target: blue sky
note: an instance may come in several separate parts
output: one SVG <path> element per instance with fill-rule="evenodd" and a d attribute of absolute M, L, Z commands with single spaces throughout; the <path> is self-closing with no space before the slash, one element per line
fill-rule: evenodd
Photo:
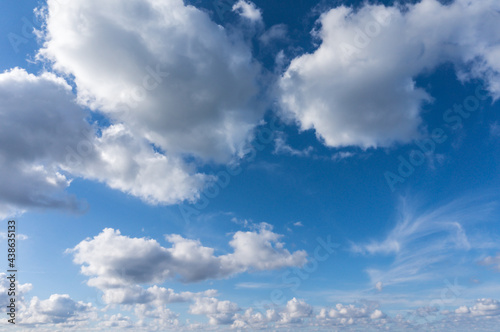
<path fill-rule="evenodd" d="M 0 18 L 0 164 L 0 218 L 4 221 L 0 239 L 6 252 L 7 220 L 17 220 L 18 304 L 17 325 L 23 330 L 114 330 L 153 331 L 157 330 L 414 331 L 494 331 L 500 322 L 500 236 L 499 221 L 500 149 L 500 6 L 493 0 L 479 2 L 426 0 L 405 2 L 193 0 L 75 1 L 53 0 L 5 4 Z M 9 302 L 4 262 L 0 302 Z M 2 318 L 2 331 L 12 327 Z"/>

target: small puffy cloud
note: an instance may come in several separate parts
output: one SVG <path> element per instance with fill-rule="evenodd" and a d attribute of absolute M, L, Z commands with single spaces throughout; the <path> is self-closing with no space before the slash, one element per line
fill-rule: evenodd
<path fill-rule="evenodd" d="M 10 280 L 6 278 L 10 275 L 2 272 L 0 275 L 0 303 L 7 304 L 10 300 L 10 296 L 8 296 L 8 291 L 10 287 Z M 16 279 L 16 291 L 17 299 L 22 299 L 26 293 L 32 289 L 32 284 L 28 283 L 20 284 Z M 1 312 L 5 312 L 6 307 L 2 305 Z"/>
<path fill-rule="evenodd" d="M 256 7 L 256 5 L 252 2 L 244 0 L 239 0 L 238 2 L 233 5 L 232 10 L 238 13 L 243 17 L 253 22 L 258 22 L 262 23 L 262 13 L 260 9 Z"/>
<path fill-rule="evenodd" d="M 160 330 L 170 329 L 174 328 L 179 325 L 179 319 L 178 321 L 179 314 L 173 312 L 169 309 L 164 306 L 153 306 L 146 304 L 136 304 L 134 310 L 134 314 L 139 320 L 138 326 L 140 326 L 144 324 L 146 320 L 150 320 L 149 325 L 154 328 Z"/>
<path fill-rule="evenodd" d="M 386 315 L 380 310 L 377 309 L 375 310 L 370 314 L 370 318 L 373 319 L 377 319 L 384 318 Z"/>
<path fill-rule="evenodd" d="M 470 313 L 470 311 L 468 307 L 466 306 L 462 306 L 458 308 L 455 311 L 456 314 L 466 314 Z"/>
<path fill-rule="evenodd" d="M 375 287 L 378 291 L 382 291 L 383 287 L 383 283 L 379 281 L 379 283 L 378 281 L 375 285 Z"/>
<path fill-rule="evenodd" d="M 309 156 L 313 150 L 313 147 L 310 146 L 304 149 L 300 150 L 296 149 L 292 147 L 286 143 L 286 135 L 282 132 L 278 132 L 274 141 L 275 148 L 274 149 L 273 153 L 276 154 L 284 154 L 294 156 Z"/>
<path fill-rule="evenodd" d="M 195 303 L 191 305 L 190 304 L 189 313 L 199 315 L 206 315 L 209 319 L 209 325 L 222 325 L 229 324 L 233 323 L 235 313 L 241 310 L 238 305 L 232 302 L 228 301 L 221 301 L 215 298 L 200 298 L 195 300 Z"/>
<path fill-rule="evenodd" d="M 43 45 L 39 52 L 39 58 L 50 62 L 55 70 L 74 77 L 79 103 L 102 112 L 116 124 L 124 124 L 137 139 L 146 139 L 169 154 L 189 154 L 204 160 L 227 161 L 246 144 L 247 140 L 265 111 L 257 97 L 260 92 L 260 65 L 255 62 L 247 45 L 235 36 L 230 36 L 224 28 L 211 21 L 208 14 L 179 0 L 159 2 L 154 0 L 134 0 L 126 2 L 111 0 L 72 1 L 61 7 L 56 0 L 49 0 L 43 16 L 45 23 L 43 31 L 39 32 Z M 252 18 L 260 12 L 251 4 L 241 1 L 242 14 Z"/>
<path fill-rule="evenodd" d="M 235 252 L 215 257 L 213 248 L 205 247 L 197 240 L 186 239 L 178 235 L 167 235 L 166 239 L 173 245 L 169 248 L 163 247 L 156 240 L 143 238 L 132 238 L 122 235 L 120 231 L 108 228 L 92 239 L 88 238 L 66 252 L 74 254 L 74 263 L 82 265 L 81 272 L 90 277 L 88 284 L 104 291 L 103 299 L 108 303 L 149 303 L 153 302 L 164 303 L 186 301 L 201 296 L 213 296 L 214 290 L 203 293 L 194 293 L 186 292 L 178 294 L 171 290 L 155 286 L 145 289 L 139 285 L 161 282 L 178 277 L 185 282 L 193 282 L 215 278 L 225 278 L 238 273 L 255 270 L 270 270 L 293 266 L 302 266 L 306 261 L 306 253 L 302 251 L 289 252 L 279 240 L 282 236 L 272 232 L 268 226 L 262 226 L 259 230 L 251 232 L 236 232 L 229 244 Z"/>
<path fill-rule="evenodd" d="M 112 315 L 104 315 L 100 320 L 99 326 L 107 330 L 107 329 L 111 328 L 116 329 L 126 329 L 135 328 L 136 326 L 136 322 L 132 320 L 129 316 L 125 316 L 120 313 Z"/>
<path fill-rule="evenodd" d="M 493 265 L 499 272 L 500 270 L 500 253 L 499 253 L 495 256 L 489 256 L 483 259 L 479 262 L 479 264 L 484 265 Z"/>
<path fill-rule="evenodd" d="M 313 317 L 313 307 L 301 299 L 292 298 L 294 299 L 289 300 L 284 308 L 269 309 L 264 312 L 255 311 L 253 308 L 247 308 L 243 314 L 235 313 L 232 319 L 232 328 L 250 328 L 264 329 L 269 326 L 281 327 L 291 325 L 299 326 L 304 323 L 304 319 Z"/>
<path fill-rule="evenodd" d="M 237 270 L 244 271 L 250 268 L 258 270 L 271 270 L 289 266 L 301 266 L 306 263 L 306 259 L 307 255 L 305 251 L 301 250 L 291 253 L 284 247 L 284 243 L 279 241 L 282 235 L 274 233 L 270 225 L 266 224 L 261 224 L 259 231 L 245 232 L 239 231 L 234 234 L 233 239 L 229 242 L 230 246 L 234 248 L 234 253 L 223 256 L 221 256 L 221 261 Z"/>
<path fill-rule="evenodd" d="M 469 307 L 467 306 L 460 306 L 459 308 L 455 309 L 454 313 L 463 317 L 471 316 L 474 317 L 487 317 L 500 316 L 500 302 L 494 299 L 482 298 L 484 299 L 477 299 L 474 305 Z"/>
<path fill-rule="evenodd" d="M 268 330 L 274 328 L 293 327 L 294 330 L 299 330 L 306 329 L 311 326 L 320 326 L 325 327 L 353 325 L 359 328 L 364 327 L 368 330 L 386 325 L 389 320 L 386 314 L 372 305 L 357 306 L 350 304 L 338 304 L 333 308 L 319 308 L 319 312 L 315 315 L 315 308 L 302 299 L 293 298 L 287 302 L 284 307 L 269 309 L 265 311 L 259 311 L 252 308 L 248 308 L 242 313 L 239 312 L 233 315 L 233 328 L 244 328 Z"/>
<path fill-rule="evenodd" d="M 33 297 L 25 309 L 20 312 L 20 321 L 24 324 L 58 324 L 64 326 L 69 326 L 76 325 L 82 322 L 86 322 L 90 318 L 95 316 L 95 310 L 90 303 L 77 302 L 70 298 L 70 296 L 66 294 L 54 294 L 45 300 L 40 300 L 37 296 Z"/>
<path fill-rule="evenodd" d="M 313 307 L 305 302 L 304 300 L 293 298 L 292 300 L 288 301 L 286 307 L 280 314 L 281 318 L 278 322 L 282 324 L 297 323 L 302 322 L 302 319 L 311 317 L 313 313 Z"/>
<path fill-rule="evenodd" d="M 265 45 L 269 44 L 274 41 L 281 40 L 287 40 L 288 28 L 285 24 L 277 24 L 275 25 L 274 25 L 262 34 L 259 38 L 260 41 Z"/>
<path fill-rule="evenodd" d="M 482 298 L 484 299 L 479 299 L 477 300 L 475 305 L 469 308 L 470 313 L 474 316 L 496 316 L 500 315 L 500 305 L 499 301 L 492 299 L 488 299 Z"/>
<path fill-rule="evenodd" d="M 344 6 L 334 8 L 322 14 L 319 20 L 321 27 L 312 33 L 321 43 L 316 51 L 294 58 L 278 83 L 278 97 L 284 116 L 296 121 L 302 130 L 314 129 L 318 138 L 329 147 L 358 146 L 363 148 L 389 146 L 395 142 L 407 142 L 420 136 L 419 127 L 422 122 L 420 112 L 422 104 L 432 101 L 432 97 L 423 89 L 415 85 L 415 77 L 430 72 L 443 63 L 454 63 L 458 77 L 462 80 L 477 78 L 485 80 L 490 94 L 495 98 L 500 97 L 500 63 L 498 55 L 500 51 L 500 26 L 498 1 L 492 0 L 474 2 L 459 0 L 445 6 L 436 0 L 424 0 L 414 4 L 388 7 L 381 5 L 365 5 L 355 11 Z"/>
<path fill-rule="evenodd" d="M 371 306 L 364 305 L 362 306 L 356 306 L 352 304 L 343 304 L 339 303 L 333 308 L 321 308 L 319 313 L 316 317 L 317 322 L 324 326 L 344 326 L 349 325 L 370 326 L 375 327 L 379 325 L 384 325 L 386 322 L 386 315 L 380 310 Z"/>

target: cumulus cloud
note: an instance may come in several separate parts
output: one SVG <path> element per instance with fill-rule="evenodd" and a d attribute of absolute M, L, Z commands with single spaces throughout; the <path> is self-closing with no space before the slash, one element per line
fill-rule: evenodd
<path fill-rule="evenodd" d="M 335 320 L 341 324 L 353 324 L 354 319 L 365 318 L 377 319 L 383 317 L 384 315 L 381 311 L 377 309 L 373 310 L 365 306 L 358 307 L 352 304 L 345 305 L 339 303 L 333 308 L 322 308 L 319 313 L 317 317 L 318 319 L 329 320 Z"/>
<path fill-rule="evenodd" d="M 86 303 L 79 301 L 77 302 L 70 298 L 70 296 L 66 294 L 54 294 L 45 300 L 40 300 L 37 296 L 33 297 L 25 309 L 21 311 L 20 319 L 23 324 L 56 324 L 60 327 L 67 326 L 65 327 L 75 326 L 96 316 L 95 310 L 90 303 Z"/>
<path fill-rule="evenodd" d="M 76 176 L 99 181 L 105 183 L 111 188 L 120 190 L 140 198 L 146 202 L 153 204 L 174 204 L 185 200 L 194 201 L 199 197 L 199 193 L 206 183 L 214 179 L 213 177 L 196 172 L 194 165 L 187 164 L 180 157 L 167 155 L 156 151 L 147 140 L 134 137 L 131 131 L 121 123 L 102 129 L 101 137 L 96 137 L 91 141 L 86 141 L 94 157 L 88 156 L 84 158 L 77 154 L 69 154 L 66 163 L 60 167 Z"/>
<path fill-rule="evenodd" d="M 2 303 L 2 306 L 0 309 L 0 312 L 4 313 L 6 310 L 6 308 L 3 304 L 7 304 L 10 300 L 10 296 L 8 295 L 10 286 L 10 281 L 8 278 L 7 280 L 8 274 L 4 273 L 0 273 L 0 303 Z M 24 301 L 24 295 L 32 289 L 32 284 L 28 283 L 21 284 L 16 280 L 16 294 L 17 296 L 16 300 Z"/>
<path fill-rule="evenodd" d="M 208 14 L 179 0 L 160 2 L 152 0 L 136 0 L 125 2 L 113 0 L 72 1 L 60 7 L 56 0 L 49 0 L 44 16 L 45 26 L 39 34 L 44 43 L 38 57 L 51 62 L 54 69 L 66 75 L 72 75 L 77 88 L 78 99 L 81 104 L 103 112 L 117 124 L 125 123 L 134 137 L 145 138 L 169 154 L 189 154 L 204 160 L 227 161 L 246 143 L 252 130 L 262 116 L 264 108 L 258 103 L 260 66 L 253 59 L 249 48 L 235 36 L 229 35 L 225 29 L 211 21 Z M 244 14 L 253 18 L 258 12 L 250 3 L 241 3 Z"/>
<path fill-rule="evenodd" d="M 66 252 L 74 254 L 74 262 L 82 265 L 81 272 L 90 277 L 88 284 L 104 291 L 103 299 L 108 303 L 149 303 L 153 302 L 164 303 L 186 301 L 201 296 L 213 296 L 215 292 L 194 293 L 186 292 L 177 294 L 171 290 L 155 286 L 145 289 L 139 285 L 161 282 L 178 277 L 185 282 L 194 282 L 208 279 L 229 277 L 234 274 L 255 270 L 270 270 L 293 266 L 300 266 L 306 262 L 306 253 L 302 251 L 289 252 L 279 240 L 281 236 L 271 231 L 267 226 L 253 232 L 236 232 L 229 244 L 235 252 L 215 257 L 213 248 L 205 247 L 197 240 L 186 239 L 178 235 L 167 235 L 166 239 L 173 245 L 169 248 L 163 247 L 156 240 L 143 238 L 132 238 L 122 235 L 120 231 L 108 228 L 92 239 L 88 238 Z"/>
<path fill-rule="evenodd" d="M 353 145 L 365 148 L 390 145 L 394 142 L 407 142 L 419 136 L 420 114 L 421 104 L 432 101 L 432 97 L 423 89 L 415 85 L 415 77 L 429 72 L 444 63 L 454 63 L 460 81 L 475 78 L 485 79 L 490 94 L 496 99 L 500 96 L 500 63 L 498 55 L 500 51 L 500 26 L 498 2 L 492 0 L 477 2 L 457 0 L 445 6 L 436 0 L 424 0 L 415 4 L 387 7 L 380 5 L 364 5 L 358 10 L 341 6 L 323 13 L 319 20 L 321 27 L 312 33 L 321 43 L 317 50 L 294 59 L 279 81 L 278 85 L 280 105 L 285 116 L 295 120 L 302 130 L 314 129 L 318 138 L 327 146 L 336 147 Z"/>
<path fill-rule="evenodd" d="M 472 316 L 472 317 L 477 316 L 487 316 L 485 317 L 500 316 L 500 303 L 494 299 L 483 298 L 481 299 L 477 299 L 474 305 L 469 307 L 467 306 L 461 306 L 454 310 L 454 313 L 461 317 Z"/>
<path fill-rule="evenodd" d="M 65 162 L 67 146 L 76 146 L 82 131 L 90 130 L 85 118 L 85 113 L 74 103 L 71 88 L 64 80 L 49 73 L 44 73 L 39 76 L 28 74 L 25 70 L 16 68 L 0 74 L 0 140 L 5 143 L 0 145 L 0 162 L 3 171 L 0 176 L 0 219 L 30 208 L 58 208 L 76 211 L 81 209 L 80 203 L 74 197 L 63 192 L 72 182 L 60 171 L 58 164 Z"/>
<path fill-rule="evenodd" d="M 202 315 L 206 315 L 209 319 L 209 324 L 214 325 L 229 324 L 233 322 L 233 317 L 235 313 L 241 310 L 235 303 L 228 301 L 221 301 L 215 298 L 201 298 L 196 300 L 194 304 L 191 305 L 189 309 L 189 313 L 193 314 Z"/>
<path fill-rule="evenodd" d="M 279 323 L 287 324 L 292 323 L 301 323 L 303 318 L 307 318 L 312 316 L 313 312 L 313 307 L 304 301 L 299 299 L 293 298 L 292 300 L 288 301 L 284 310 L 280 313 L 280 317 Z"/>
<path fill-rule="evenodd" d="M 74 300 L 67 294 L 51 294 L 48 299 L 42 300 L 37 296 L 33 296 L 30 300 L 26 300 L 26 294 L 32 290 L 32 284 L 28 283 L 20 283 L 16 280 L 15 292 L 16 314 L 16 324 L 23 326 L 40 328 L 44 327 L 48 328 L 55 327 L 59 330 L 64 329 L 84 326 L 96 319 L 98 314 L 96 309 L 92 304 Z M 6 309 L 6 305 L 10 300 L 9 292 L 10 284 L 9 274 L 0 273 L 0 303 L 2 303 L 0 310 L 5 316 Z M 6 319 L 0 324 L 10 325 Z"/>
<path fill-rule="evenodd" d="M 62 78 L 50 73 L 43 73 L 37 76 L 29 73 L 22 69 L 16 68 L 0 74 L 0 132 L 1 140 L 6 143 L 0 147 L 0 161 L 3 171 L 0 177 L 0 218 L 5 218 L 31 208 L 54 208 L 80 212 L 86 206 L 65 191 L 74 176 L 104 182 L 111 187 L 131 194 L 150 203 L 172 204 L 185 200 L 193 201 L 197 199 L 199 192 L 212 177 L 197 173 L 194 166 L 186 163 L 179 157 L 166 155 L 156 151 L 146 139 L 134 137 L 130 130 L 122 124 L 112 125 L 102 129 L 99 136 L 97 130 L 87 120 L 89 114 L 75 103 L 71 87 Z"/>
<path fill-rule="evenodd" d="M 496 316 L 500 315 L 500 303 L 496 300 L 492 299 L 488 299 L 482 298 L 484 299 L 479 299 L 477 300 L 475 305 L 469 308 L 468 309 L 468 313 L 469 313 L 474 316 Z"/>
<path fill-rule="evenodd" d="M 327 308 L 323 307 L 316 311 L 312 306 L 302 299 L 293 298 L 286 303 L 285 307 L 265 310 L 265 312 L 260 312 L 250 308 L 246 309 L 243 314 L 239 313 L 234 314 L 232 328 L 244 328 L 265 329 L 285 327 L 292 327 L 297 330 L 301 330 L 311 326 L 349 326 L 349 325 L 370 327 L 374 328 L 388 324 L 387 315 L 375 307 L 371 306 L 357 306 L 350 304 L 345 305 L 339 303 L 333 308 Z"/>
<path fill-rule="evenodd" d="M 262 13 L 260 9 L 256 7 L 256 5 L 252 2 L 243 0 L 239 0 L 238 2 L 233 5 L 232 10 L 238 13 L 243 17 L 253 22 L 257 22 L 262 23 Z"/>
<path fill-rule="evenodd" d="M 301 299 L 292 298 L 294 299 L 289 300 L 284 308 L 273 309 L 269 309 L 262 313 L 254 310 L 254 308 L 247 308 L 242 315 L 238 312 L 242 310 L 233 304 L 230 308 L 233 310 L 226 310 L 231 314 L 226 316 L 227 320 L 223 323 L 227 324 L 231 323 L 233 328 L 257 328 L 262 329 L 267 327 L 271 324 L 277 327 L 287 325 L 299 325 L 303 323 L 305 318 L 310 318 L 313 314 L 313 307 Z M 229 307 L 228 303 L 225 307 Z"/>
<path fill-rule="evenodd" d="M 108 330 L 109 328 L 118 329 L 122 329 L 126 328 L 128 329 L 137 327 L 136 326 L 136 322 L 132 320 L 129 316 L 122 315 L 121 313 L 117 313 L 119 314 L 109 315 L 104 315 L 104 316 L 100 322 L 99 325 L 102 329 L 100 330 Z"/>
<path fill-rule="evenodd" d="M 139 320 L 137 325 L 142 326 L 147 326 L 146 320 L 150 320 L 149 323 L 150 327 L 154 327 L 154 328 L 159 330 L 164 329 L 174 328 L 179 325 L 179 314 L 173 312 L 169 309 L 163 306 L 153 306 L 146 304 L 137 304 L 134 309 L 134 314 Z"/>

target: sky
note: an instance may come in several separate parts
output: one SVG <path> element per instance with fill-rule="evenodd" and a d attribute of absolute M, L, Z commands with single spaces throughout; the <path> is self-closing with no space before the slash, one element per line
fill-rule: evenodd
<path fill-rule="evenodd" d="M 316 1 L 180 0 L 31 0 L 1 3 L 0 20 L 0 243 L 5 255 L 0 268 L 1 331 L 12 330 L 5 307 L 9 301 L 8 256 L 8 220 L 16 221 L 16 328 L 25 331 L 436 331 L 497 331 L 500 321 L 500 8 L 499 1 L 367 1 L 325 0 Z"/>

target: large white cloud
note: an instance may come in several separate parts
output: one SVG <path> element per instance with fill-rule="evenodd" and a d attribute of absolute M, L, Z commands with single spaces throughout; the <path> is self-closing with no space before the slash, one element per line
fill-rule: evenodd
<path fill-rule="evenodd" d="M 215 298 L 200 298 L 195 301 L 195 303 L 190 306 L 189 312 L 192 314 L 202 315 L 206 315 L 209 319 L 209 324 L 214 325 L 229 324 L 233 322 L 234 316 L 240 309 L 237 304 L 227 300 L 223 301 L 219 300 Z"/>
<path fill-rule="evenodd" d="M 54 0 L 48 0 L 45 18 L 45 30 L 39 34 L 45 43 L 39 53 L 40 57 L 51 61 L 56 70 L 74 77 L 80 103 L 104 112 L 116 122 L 125 122 L 135 136 L 146 138 L 169 153 L 188 153 L 207 160 L 226 161 L 244 145 L 251 131 L 263 114 L 263 109 L 256 100 L 260 90 L 259 84 L 260 66 L 253 61 L 249 48 L 234 36 L 230 36 L 225 29 L 211 21 L 207 14 L 192 6 L 185 6 L 182 0 L 159 1 L 155 0 L 134 0 L 125 2 L 116 0 L 70 1 L 61 6 Z"/>
<path fill-rule="evenodd" d="M 37 77 L 21 69 L 16 68 L 0 74 L 0 142 L 0 160 L 2 171 L 0 175 L 0 218 L 4 218 L 15 213 L 32 207 L 45 208 L 63 208 L 73 210 L 79 210 L 79 204 L 75 198 L 64 193 L 64 189 L 70 184 L 70 179 L 60 172 L 58 165 L 66 160 L 68 146 L 77 146 L 82 132 L 89 131 L 90 127 L 85 120 L 85 113 L 74 103 L 71 88 L 64 80 L 46 72 Z"/>
<path fill-rule="evenodd" d="M 120 234 L 118 230 L 108 228 L 93 238 L 84 240 L 68 252 L 73 253 L 75 263 L 80 264 L 82 273 L 91 277 L 87 283 L 104 291 L 103 300 L 108 303 L 165 303 L 185 301 L 201 296 L 213 296 L 216 292 L 192 293 L 188 292 L 177 294 L 171 290 L 155 286 L 145 289 L 139 285 L 157 283 L 178 277 L 185 282 L 193 282 L 215 278 L 223 278 L 250 270 L 270 270 L 293 266 L 302 266 L 306 261 L 306 253 L 302 251 L 290 252 L 283 248 L 284 244 L 278 241 L 281 236 L 271 231 L 267 225 L 255 232 L 237 232 L 229 244 L 235 252 L 215 257 L 213 248 L 205 247 L 198 241 L 183 238 L 179 235 L 169 235 L 165 237 L 173 246 L 169 248 L 161 246 L 156 240 L 143 238 L 131 238 Z"/>
<path fill-rule="evenodd" d="M 415 77 L 430 72 L 441 64 L 448 62 L 455 63 L 459 79 L 481 78 L 485 80 L 489 90 L 494 98 L 500 98 L 500 18 L 498 1 L 490 0 L 473 2 L 466 0 L 457 0 L 446 6 L 435 0 L 424 0 L 416 4 L 393 7 L 385 7 L 381 5 L 365 5 L 356 11 L 342 6 L 330 10 L 322 15 L 319 20 L 321 27 L 312 34 L 322 42 L 316 51 L 295 58 L 278 83 L 279 100 L 285 115 L 295 120 L 302 130 L 314 129 L 318 138 L 328 146 L 334 147 L 356 145 L 364 148 L 391 145 L 394 141 L 406 142 L 419 136 L 420 114 L 421 103 L 433 100 L 424 89 L 415 86 Z"/>
<path fill-rule="evenodd" d="M 86 119 L 89 114 L 76 104 L 70 87 L 65 80 L 50 73 L 44 73 L 37 75 L 30 74 L 22 69 L 15 68 L 0 74 L 0 140 L 5 143 L 0 146 L 0 162 L 3 171 L 0 175 L 0 218 L 5 218 L 30 208 L 56 208 L 77 211 L 82 210 L 82 204 L 74 197 L 67 194 L 65 190 L 70 184 L 73 177 L 81 177 L 102 182 L 113 188 L 129 193 L 150 203 L 174 204 L 184 200 L 196 201 L 199 192 L 211 177 L 196 172 L 194 166 L 186 163 L 179 156 L 170 156 L 157 152 L 146 139 L 133 136 L 129 129 L 122 124 L 101 128 L 101 135 L 97 135 L 96 130 Z"/>

